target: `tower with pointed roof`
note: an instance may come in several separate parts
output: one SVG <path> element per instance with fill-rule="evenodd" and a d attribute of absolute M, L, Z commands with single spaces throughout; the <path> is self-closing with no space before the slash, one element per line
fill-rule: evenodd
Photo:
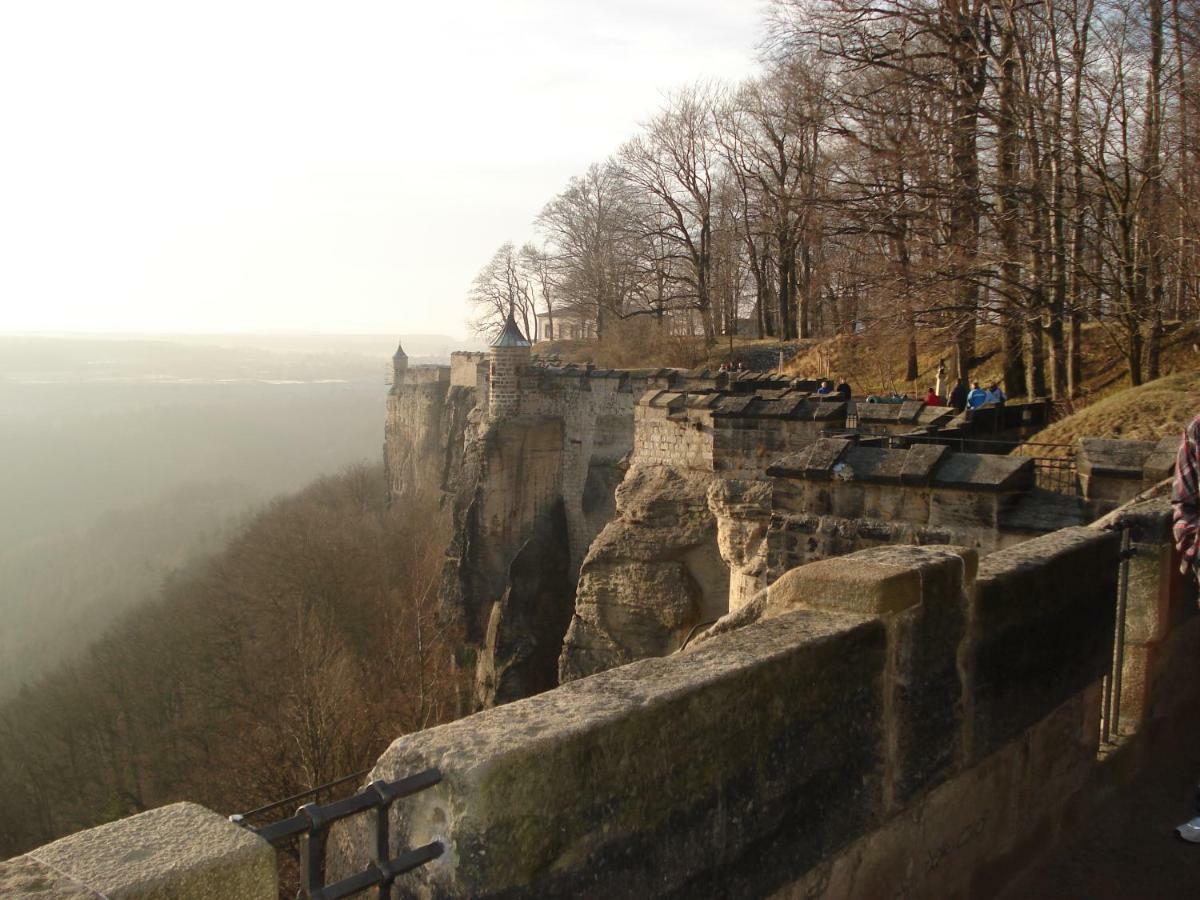
<path fill-rule="evenodd" d="M 516 323 L 511 307 L 503 329 L 490 348 L 489 378 L 488 391 L 489 415 L 493 418 L 501 418 L 518 414 L 520 409 L 519 375 L 521 370 L 530 363 L 531 343 L 523 334 Z"/>
<path fill-rule="evenodd" d="M 392 358 L 393 372 L 393 385 L 399 385 L 403 380 L 408 368 L 408 358 L 402 347 L 402 344 L 398 342 L 398 346 Z"/>

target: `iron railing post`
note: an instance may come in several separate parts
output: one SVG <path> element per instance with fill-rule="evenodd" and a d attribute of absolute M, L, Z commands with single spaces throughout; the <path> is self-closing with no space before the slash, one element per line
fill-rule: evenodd
<path fill-rule="evenodd" d="M 1121 700 L 1129 572 L 1129 561 L 1133 554 L 1131 542 L 1131 528 L 1125 527 L 1122 532 L 1119 579 L 1114 647 L 1114 660 L 1112 678 L 1112 725 L 1110 730 L 1113 736 L 1119 737 L 1120 710 Z"/>

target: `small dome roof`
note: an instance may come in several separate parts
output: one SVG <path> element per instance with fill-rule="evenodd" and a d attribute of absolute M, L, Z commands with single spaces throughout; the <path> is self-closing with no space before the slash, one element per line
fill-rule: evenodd
<path fill-rule="evenodd" d="M 393 356 L 393 360 L 400 359 L 407 359 L 407 354 L 403 350 L 402 346 L 399 342 L 397 348 Z"/>
<path fill-rule="evenodd" d="M 492 342 L 491 346 L 495 348 L 528 348 L 533 345 L 525 337 L 516 323 L 514 315 L 511 310 L 506 320 L 503 330 L 497 339 Z"/>

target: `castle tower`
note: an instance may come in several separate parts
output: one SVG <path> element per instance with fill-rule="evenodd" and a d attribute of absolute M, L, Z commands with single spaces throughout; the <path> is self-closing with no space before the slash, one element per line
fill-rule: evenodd
<path fill-rule="evenodd" d="M 490 347 L 489 384 L 489 413 L 492 418 L 499 418 L 519 414 L 520 402 L 518 377 L 520 370 L 530 362 L 531 345 L 517 325 L 511 309 L 502 332 Z"/>
<path fill-rule="evenodd" d="M 402 345 L 398 343 L 397 348 L 392 358 L 393 370 L 393 385 L 399 385 L 403 380 L 408 367 L 408 358 L 406 354 L 403 350 Z"/>

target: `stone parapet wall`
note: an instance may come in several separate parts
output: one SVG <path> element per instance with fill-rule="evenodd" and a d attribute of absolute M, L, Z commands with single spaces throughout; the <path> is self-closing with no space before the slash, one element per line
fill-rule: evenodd
<path fill-rule="evenodd" d="M 488 367 L 488 361 L 487 354 L 482 352 L 457 351 L 451 354 L 450 383 L 454 386 L 474 388 L 480 391 L 481 396 L 485 394 Z"/>
<path fill-rule="evenodd" d="M 434 365 L 421 365 L 417 366 L 409 366 L 402 374 L 396 384 L 413 385 L 436 384 L 446 388 L 451 382 L 451 367 Z"/>
<path fill-rule="evenodd" d="M 1118 538 L 1092 529 L 1070 529 L 993 555 L 977 572 L 974 552 L 945 546 L 869 551 L 796 569 L 772 588 L 756 622 L 703 640 L 682 654 L 636 662 L 458 722 L 396 740 L 370 776 L 388 780 L 436 764 L 446 779 L 395 812 L 394 849 L 440 838 L 452 851 L 408 878 L 403 890 L 426 897 L 643 896 L 976 896 L 1034 841 L 1051 838 L 1094 763 L 1098 737 L 1099 680 L 1109 659 Z M 336 871 L 349 871 L 364 859 L 370 838 L 364 825 L 349 825 L 338 834 Z M 905 891 L 874 892 L 899 854 L 916 862 L 890 874 Z"/>
<path fill-rule="evenodd" d="M 711 498 L 724 538 L 720 548 L 731 570 L 730 610 L 737 609 L 780 575 L 797 566 L 870 548 L 906 544 L 953 544 L 973 547 L 984 555 L 1058 528 L 1086 524 L 1096 516 L 1091 503 L 1034 490 L 1033 460 L 1016 457 L 959 453 L 942 446 L 919 444 L 902 450 L 863 447 L 841 438 L 819 438 L 798 453 L 774 461 L 767 469 L 769 489 L 754 491 L 755 503 L 725 501 L 725 494 L 744 496 L 745 479 L 732 479 Z"/>
<path fill-rule="evenodd" d="M 56 898 L 126 900 L 274 900 L 278 897 L 275 849 L 261 838 L 221 816 L 193 803 L 176 803 L 74 834 L 0 864 L 0 895 L 7 900 L 28 900 Z"/>
<path fill-rule="evenodd" d="M 1163 714 L 1170 697 L 1194 692 L 1195 588 L 1174 594 L 1162 501 L 1131 505 L 1091 527 L 1064 529 L 978 559 L 973 549 L 949 546 L 899 547 L 865 551 L 792 569 L 736 615 L 669 657 L 638 661 L 438 728 L 401 737 L 380 758 L 369 777 L 393 780 L 434 765 L 444 775 L 441 785 L 392 806 L 389 855 L 439 839 L 447 852 L 396 885 L 403 896 L 452 897 L 777 896 L 875 900 L 882 897 L 989 897 L 1057 840 L 1085 806 L 1096 775 L 1102 677 L 1110 666 L 1122 531 L 1129 530 L 1143 568 L 1130 576 L 1130 643 L 1158 644 L 1144 692 L 1154 716 Z M 0 894 L 6 897 L 243 898 L 265 900 L 276 896 L 273 850 L 261 840 L 201 807 L 179 803 L 87 831 L 0 864 Z M 339 823 L 331 836 L 328 881 L 366 865 L 374 834 L 368 816 Z M 723 498 L 727 505 L 758 502 L 746 487 Z"/>
<path fill-rule="evenodd" d="M 763 471 L 775 458 L 798 450 L 818 439 L 824 429 L 845 426 L 847 405 L 839 401 L 820 401 L 797 389 L 758 389 L 748 393 L 717 391 L 691 392 L 651 387 L 638 401 L 635 413 L 635 439 L 633 463 L 643 465 L 666 465 L 727 475 Z"/>
<path fill-rule="evenodd" d="M 1143 491 L 1171 476 L 1180 440 L 1180 436 L 1170 436 L 1157 441 L 1146 441 L 1081 438 L 1077 455 L 1077 469 L 1081 490 L 1085 497 L 1114 505 L 1125 504 Z"/>

